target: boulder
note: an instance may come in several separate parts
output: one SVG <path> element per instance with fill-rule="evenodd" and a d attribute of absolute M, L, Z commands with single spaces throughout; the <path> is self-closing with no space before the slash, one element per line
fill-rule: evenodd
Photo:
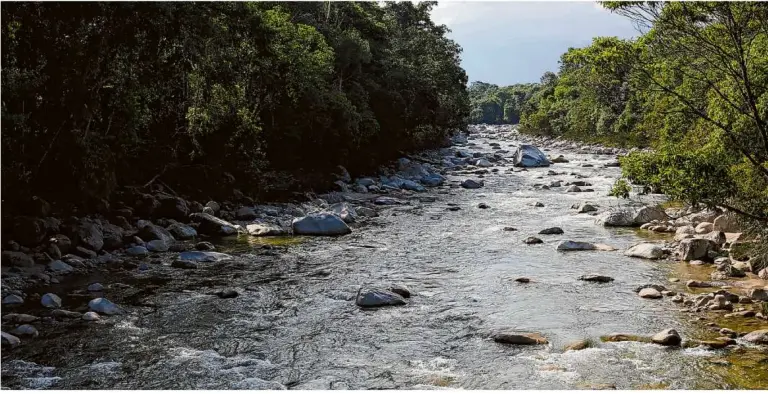
<path fill-rule="evenodd" d="M 476 189 L 480 188 L 484 186 L 484 182 L 482 180 L 478 181 L 471 179 L 467 179 L 462 182 L 461 183 L 461 187 L 468 189 Z"/>
<path fill-rule="evenodd" d="M 144 225 L 140 230 L 138 235 L 142 240 L 147 241 L 157 240 L 164 241 L 168 245 L 172 244 L 176 240 L 173 236 L 169 231 L 162 227 L 154 224 L 149 223 Z"/>
<path fill-rule="evenodd" d="M 167 195 L 157 195 L 157 199 L 159 202 L 159 206 L 155 213 L 156 217 L 157 216 L 179 220 L 185 220 L 188 216 L 190 212 L 189 208 L 185 200 L 181 198 Z"/>
<path fill-rule="evenodd" d="M 62 304 L 61 298 L 56 295 L 52 293 L 45 293 L 41 298 L 41 305 L 47 308 L 52 309 L 60 308 Z"/>
<path fill-rule="evenodd" d="M 237 220 L 248 221 L 256 219 L 258 216 L 255 210 L 251 207 L 241 207 L 236 211 L 235 216 Z"/>
<path fill-rule="evenodd" d="M 82 319 L 86 321 L 93 321 L 100 320 L 100 315 L 99 317 L 98 313 L 92 311 L 88 311 L 90 312 L 87 312 L 82 315 Z"/>
<path fill-rule="evenodd" d="M 547 228 L 540 231 L 538 234 L 547 235 L 559 235 L 564 233 L 564 231 L 559 227 L 550 227 L 552 228 Z"/>
<path fill-rule="evenodd" d="M 74 244 L 83 246 L 90 250 L 97 251 L 101 250 L 104 245 L 103 233 L 101 227 L 98 223 L 85 219 L 73 225 L 71 229 L 72 233 L 71 235 Z"/>
<path fill-rule="evenodd" d="M 190 219 L 198 223 L 199 223 L 198 232 L 205 235 L 214 236 L 221 236 L 234 235 L 238 233 L 238 226 L 207 213 L 194 213 L 190 215 Z"/>
<path fill-rule="evenodd" d="M 636 211 L 633 218 L 633 223 L 637 226 L 654 221 L 654 220 L 661 221 L 665 221 L 669 219 L 669 217 L 663 209 L 659 207 L 645 206 Z"/>
<path fill-rule="evenodd" d="M 96 298 L 87 303 L 90 310 L 101 314 L 110 315 L 118 315 L 126 312 L 121 308 L 107 299 L 105 298 Z"/>
<path fill-rule="evenodd" d="M 713 231 L 713 224 L 708 222 L 702 222 L 697 225 L 694 230 L 695 234 L 705 234 L 709 233 Z"/>
<path fill-rule="evenodd" d="M 741 339 L 748 342 L 760 344 L 768 344 L 768 329 L 759 330 L 753 331 L 745 335 Z"/>
<path fill-rule="evenodd" d="M 355 299 L 356 305 L 363 307 L 374 307 L 389 306 L 402 305 L 406 304 L 404 298 L 400 295 L 391 291 L 373 288 L 371 289 L 361 289 L 358 293 Z"/>
<path fill-rule="evenodd" d="M 324 213 L 319 214 L 313 214 L 303 217 L 294 219 L 292 223 L 292 227 L 294 234 L 301 235 L 309 235 L 330 236 L 343 235 L 351 233 L 351 229 L 347 225 L 340 217 L 334 214 Z"/>
<path fill-rule="evenodd" d="M 641 298 L 654 299 L 658 299 L 663 297 L 661 293 L 656 289 L 655 288 L 647 287 L 649 288 L 644 288 L 640 290 L 638 294 Z"/>
<path fill-rule="evenodd" d="M 232 259 L 233 257 L 230 255 L 223 253 L 208 251 L 186 251 L 179 254 L 178 260 L 186 261 L 207 262 L 218 262 Z"/>
<path fill-rule="evenodd" d="M 716 250 L 717 246 L 714 242 L 708 239 L 700 238 L 691 238 L 680 241 L 678 248 L 678 252 L 681 260 L 687 261 L 701 259 L 707 259 L 708 253 L 711 250 Z"/>
<path fill-rule="evenodd" d="M 3 331 L 0 333 L 2 340 L 2 346 L 5 347 L 15 347 L 21 344 L 21 342 L 19 338 Z"/>
<path fill-rule="evenodd" d="M 661 259 L 664 255 L 664 251 L 660 245 L 652 243 L 641 243 L 631 247 L 623 253 L 625 256 L 642 258 L 649 259 Z"/>
<path fill-rule="evenodd" d="M 154 240 L 153 240 L 146 243 L 146 249 L 151 252 L 166 252 L 169 250 L 170 246 L 166 241 L 162 240 L 156 240 L 158 239 Z"/>
<path fill-rule="evenodd" d="M 438 174 L 429 174 L 423 177 L 418 181 L 425 185 L 433 187 L 442 185 L 445 181 L 444 177 Z"/>
<path fill-rule="evenodd" d="M 2 251 L 2 265 L 6 267 L 12 266 L 13 267 L 33 267 L 35 264 L 34 259 L 30 256 L 22 252 L 12 251 Z"/>
<path fill-rule="evenodd" d="M 126 250 L 126 254 L 133 257 L 145 257 L 149 255 L 149 253 L 148 249 L 143 246 L 135 246 L 131 247 Z"/>
<path fill-rule="evenodd" d="M 652 336 L 651 338 L 651 342 L 665 346 L 678 346 L 682 343 L 682 339 L 677 331 L 673 329 L 666 329 Z"/>
<path fill-rule="evenodd" d="M 410 298 L 411 294 L 411 292 L 409 288 L 404 285 L 400 284 L 395 284 L 391 285 L 389 290 L 392 292 L 401 296 L 404 298 Z"/>
<path fill-rule="evenodd" d="M 540 244 L 544 242 L 540 239 L 535 237 L 529 237 L 522 241 L 526 244 Z"/>
<path fill-rule="evenodd" d="M 540 334 L 536 333 L 524 333 L 507 330 L 499 330 L 492 333 L 491 336 L 495 342 L 500 343 L 518 345 L 536 345 L 547 344 L 548 340 Z"/>
<path fill-rule="evenodd" d="M 121 248 L 123 245 L 123 240 L 125 232 L 121 227 L 114 224 L 109 223 L 105 223 L 102 225 L 103 243 L 103 249 L 108 250 L 113 250 Z"/>
<path fill-rule="evenodd" d="M 516 150 L 513 158 L 514 166 L 519 167 L 546 167 L 550 166 L 550 163 L 546 156 L 535 146 L 526 144 L 521 144 Z"/>
<path fill-rule="evenodd" d="M 57 234 L 51 238 L 50 242 L 55 244 L 59 248 L 60 252 L 65 254 L 69 252 L 72 246 L 72 242 L 71 242 L 70 238 L 63 234 Z"/>
<path fill-rule="evenodd" d="M 247 233 L 252 236 L 276 236 L 287 235 L 288 231 L 277 225 L 272 223 L 266 222 L 260 222 L 256 223 L 247 224 L 246 229 Z"/>
<path fill-rule="evenodd" d="M 597 208 L 589 203 L 584 202 L 577 206 L 577 213 L 585 213 L 597 211 Z"/>
<path fill-rule="evenodd" d="M 611 210 L 605 212 L 597 217 L 595 221 L 597 225 L 602 225 L 606 227 L 627 227 L 634 226 L 634 217 L 632 212 L 627 210 Z"/>
<path fill-rule="evenodd" d="M 607 245 L 599 244 L 595 244 L 581 241 L 563 240 L 556 245 L 556 250 L 561 251 L 569 251 L 592 250 L 603 250 L 607 251 L 615 249 Z"/>
<path fill-rule="evenodd" d="M 173 238 L 180 240 L 188 240 L 197 237 L 197 232 L 195 229 L 188 225 L 176 222 L 167 227 L 168 232 L 172 235 Z"/>
<path fill-rule="evenodd" d="M 48 269 L 53 272 L 57 274 L 67 274 L 73 272 L 74 268 L 68 264 L 60 260 L 55 260 L 48 264 Z"/>
<path fill-rule="evenodd" d="M 749 291 L 748 295 L 752 300 L 757 301 L 761 301 L 768 302 L 768 290 L 761 288 L 754 288 Z"/>
<path fill-rule="evenodd" d="M 566 188 L 566 193 L 582 192 L 582 190 L 579 186 L 575 185 L 571 185 L 567 190 Z"/>
<path fill-rule="evenodd" d="M 740 232 L 740 227 L 736 215 L 729 213 L 727 213 L 716 217 L 713 222 L 713 231 L 720 231 L 728 233 Z"/>

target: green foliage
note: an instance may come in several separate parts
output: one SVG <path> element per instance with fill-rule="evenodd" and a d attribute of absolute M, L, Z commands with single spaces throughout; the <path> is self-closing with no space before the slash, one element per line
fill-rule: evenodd
<path fill-rule="evenodd" d="M 272 170 L 292 170 L 305 167 L 319 170 L 340 164 L 363 168 L 408 150 L 441 144 L 453 131 L 464 127 L 470 111 L 466 75 L 460 65 L 461 47 L 446 37 L 447 29 L 432 22 L 428 14 L 435 3 L 303 2 L 216 2 L 206 3 L 2 3 L 2 110 L 3 186 L 9 193 L 5 200 L 36 194 L 77 199 L 84 195 L 110 196 L 116 185 L 140 185 L 169 168 L 203 168 L 208 173 L 229 172 L 247 183 L 241 188 L 259 189 L 259 175 Z"/>
<path fill-rule="evenodd" d="M 621 178 L 615 182 L 610 191 L 608 195 L 616 197 L 625 199 L 629 198 L 632 189 L 628 182 L 625 179 Z"/>

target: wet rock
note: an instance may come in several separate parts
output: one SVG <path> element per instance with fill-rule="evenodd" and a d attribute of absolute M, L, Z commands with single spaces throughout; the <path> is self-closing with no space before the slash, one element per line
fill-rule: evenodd
<path fill-rule="evenodd" d="M 389 290 L 392 292 L 401 296 L 404 298 L 410 298 L 411 294 L 411 292 L 409 288 L 402 284 L 394 284 L 392 285 L 391 285 Z"/>
<path fill-rule="evenodd" d="M 170 234 L 176 239 L 181 240 L 188 240 L 197 237 L 197 231 L 190 226 L 178 222 L 170 225 L 167 229 Z"/>
<path fill-rule="evenodd" d="M 38 330 L 33 326 L 29 324 L 24 324 L 17 327 L 10 333 L 17 336 L 24 336 L 37 337 L 39 334 Z"/>
<path fill-rule="evenodd" d="M 438 174 L 428 174 L 428 175 L 421 177 L 420 182 L 425 185 L 433 187 L 442 185 L 445 181 L 444 177 Z"/>
<path fill-rule="evenodd" d="M 356 209 L 356 210 L 359 215 L 365 217 L 377 217 L 378 215 L 377 211 L 371 208 L 365 207 L 360 207 Z"/>
<path fill-rule="evenodd" d="M 314 214 L 299 218 L 294 219 L 292 223 L 293 233 L 299 235 L 309 235 L 330 236 L 343 235 L 351 233 L 351 229 L 347 225 L 338 215 L 323 213 L 321 214 Z"/>
<path fill-rule="evenodd" d="M 10 313 L 2 316 L 2 320 L 6 321 L 10 323 L 30 323 L 39 320 L 39 318 L 33 315 L 25 314 Z"/>
<path fill-rule="evenodd" d="M 8 295 L 2 299 L 2 305 L 19 305 L 24 303 L 24 299 L 20 296 L 15 294 L 11 294 L 9 295 Z"/>
<path fill-rule="evenodd" d="M 238 292 L 232 289 L 223 289 L 225 290 L 220 290 L 215 293 L 218 297 L 223 299 L 236 298 L 239 294 Z"/>
<path fill-rule="evenodd" d="M 649 259 L 658 259 L 664 257 L 664 251 L 660 245 L 651 243 L 641 243 L 631 247 L 626 251 L 624 253 L 625 256 L 642 258 Z"/>
<path fill-rule="evenodd" d="M 567 240 L 563 240 L 556 245 L 556 250 L 561 251 L 575 251 L 598 250 L 616 250 L 608 245 L 595 244 L 587 242 Z"/>
<path fill-rule="evenodd" d="M 673 329 L 666 329 L 652 336 L 651 341 L 654 343 L 659 344 L 665 346 L 680 346 L 682 339 L 677 331 Z"/>
<path fill-rule="evenodd" d="M 522 283 L 530 283 L 531 280 L 529 278 L 525 277 L 520 277 L 515 279 L 515 282 Z"/>
<path fill-rule="evenodd" d="M 89 302 L 88 307 L 93 311 L 101 314 L 110 315 L 118 315 L 126 312 L 121 308 L 107 299 L 105 298 L 95 298 Z"/>
<path fill-rule="evenodd" d="M 695 280 L 690 280 L 686 282 L 686 286 L 692 288 L 706 288 L 717 287 L 717 284 L 711 283 L 712 282 L 707 282 Z"/>
<path fill-rule="evenodd" d="M 57 274 L 67 274 L 73 272 L 74 268 L 68 264 L 60 260 L 55 260 L 48 264 L 48 269 L 53 272 Z"/>
<path fill-rule="evenodd" d="M 634 293 L 638 293 L 642 290 L 647 288 L 651 288 L 654 289 L 659 292 L 665 291 L 666 289 L 663 285 L 655 284 L 644 284 L 634 288 Z"/>
<path fill-rule="evenodd" d="M 22 343 L 21 342 L 19 338 L 3 331 L 0 334 L 2 338 L 2 346 L 5 347 L 14 347 L 18 346 Z"/>
<path fill-rule="evenodd" d="M 532 205 L 535 207 L 544 207 L 544 204 L 540 202 L 537 202 Z"/>
<path fill-rule="evenodd" d="M 256 212 L 253 208 L 249 207 L 241 207 L 236 211 L 235 216 L 238 220 L 240 220 L 247 221 L 256 219 L 258 216 Z"/>
<path fill-rule="evenodd" d="M 91 284 L 87 287 L 87 290 L 91 292 L 100 292 L 104 290 L 104 286 L 100 283 L 96 282 Z"/>
<path fill-rule="evenodd" d="M 50 257 L 51 258 L 55 260 L 60 259 L 62 258 L 62 254 L 60 250 L 57 246 L 57 245 L 52 243 L 47 246 L 46 251 Z"/>
<path fill-rule="evenodd" d="M 157 198 L 159 202 L 159 207 L 155 213 L 157 216 L 170 218 L 178 220 L 185 220 L 189 214 L 190 210 L 187 203 L 184 199 L 177 197 L 162 194 L 158 194 Z"/>
<path fill-rule="evenodd" d="M 755 343 L 760 344 L 768 344 L 768 329 L 759 330 L 753 331 L 745 335 L 741 339 L 747 342 Z"/>
<path fill-rule="evenodd" d="M 475 164 L 476 166 L 481 167 L 492 167 L 493 165 L 492 163 L 485 159 L 480 159 L 475 162 Z"/>
<path fill-rule="evenodd" d="M 146 243 L 146 249 L 151 252 L 167 252 L 169 249 L 169 245 L 163 240 L 153 240 Z"/>
<path fill-rule="evenodd" d="M 215 250 L 215 246 L 212 243 L 205 241 L 201 242 L 199 242 L 195 245 L 195 249 L 201 251 L 211 251 Z"/>
<path fill-rule="evenodd" d="M 559 227 L 550 227 L 552 228 L 547 228 L 543 230 L 542 230 L 537 234 L 548 235 L 559 235 L 564 233 L 564 231 Z"/>
<path fill-rule="evenodd" d="M 612 210 L 603 213 L 596 218 L 596 224 L 605 226 L 606 227 L 627 227 L 634 226 L 634 218 L 632 212 L 627 210 Z"/>
<path fill-rule="evenodd" d="M 716 250 L 717 247 L 714 242 L 707 239 L 699 238 L 690 238 L 680 241 L 678 248 L 678 252 L 682 260 L 689 261 L 689 260 L 706 259 L 710 250 Z"/>
<path fill-rule="evenodd" d="M 749 297 L 754 301 L 768 301 L 768 292 L 766 289 L 756 288 L 755 289 L 751 289 L 748 294 Z"/>
<path fill-rule="evenodd" d="M 523 333 L 505 330 L 501 330 L 491 333 L 492 340 L 499 343 L 518 345 L 536 345 L 547 344 L 548 340 L 539 333 Z"/>
<path fill-rule="evenodd" d="M 736 344 L 735 340 L 728 338 L 718 338 L 714 340 L 703 340 L 697 341 L 697 345 L 710 349 L 721 349 L 725 348 L 730 345 Z"/>
<path fill-rule="evenodd" d="M 535 146 L 526 144 L 521 144 L 516 150 L 513 157 L 514 166 L 519 167 L 546 167 L 550 166 L 550 163 L 546 156 Z"/>
<path fill-rule="evenodd" d="M 597 211 L 597 208 L 589 203 L 583 202 L 577 208 L 577 213 L 586 213 L 593 212 Z"/>
<path fill-rule="evenodd" d="M 134 246 L 132 247 L 127 249 L 126 252 L 129 256 L 136 257 L 145 257 L 149 255 L 149 250 L 143 246 Z"/>
<path fill-rule="evenodd" d="M 226 254 L 217 252 L 205 251 L 188 251 L 180 253 L 178 259 L 181 260 L 197 262 L 217 262 L 229 260 L 233 258 L 231 255 Z"/>
<path fill-rule="evenodd" d="M 482 180 L 478 181 L 471 179 L 467 179 L 460 183 L 462 187 L 468 189 L 476 189 L 480 188 L 484 186 L 484 182 Z"/>
<path fill-rule="evenodd" d="M 638 295 L 642 298 L 653 299 L 657 299 L 662 298 L 662 294 L 657 290 L 653 288 L 645 288 L 639 291 Z"/>
<path fill-rule="evenodd" d="M 91 311 L 87 312 L 82 315 L 82 320 L 89 321 L 95 321 L 100 320 L 100 316 L 98 313 Z"/>
<path fill-rule="evenodd" d="M 222 219 L 216 217 L 212 215 L 204 213 L 195 213 L 190 215 L 190 219 L 198 223 L 199 223 L 198 232 L 205 235 L 218 236 L 234 235 L 238 233 L 238 227 L 235 225 Z"/>
<path fill-rule="evenodd" d="M 544 242 L 540 239 L 535 237 L 527 237 L 523 242 L 530 245 L 533 244 L 541 244 Z"/>
<path fill-rule="evenodd" d="M 51 315 L 55 318 L 60 319 L 78 319 L 82 318 L 82 313 L 60 309 L 55 309 L 57 310 L 52 311 Z"/>
<path fill-rule="evenodd" d="M 590 275 L 583 275 L 578 278 L 579 280 L 591 282 L 606 283 L 614 281 L 614 278 L 607 276 L 592 274 L 588 274 Z"/>
<path fill-rule="evenodd" d="M 51 293 L 47 293 L 42 296 L 41 301 L 41 305 L 47 308 L 52 309 L 60 308 L 62 304 L 62 299 L 55 294 Z"/>
<path fill-rule="evenodd" d="M 406 303 L 403 297 L 400 295 L 390 291 L 381 289 L 361 289 L 356 296 L 356 305 L 363 307 L 377 307 L 386 306 L 403 305 Z"/>
<path fill-rule="evenodd" d="M 576 351 L 585 349 L 590 347 L 591 345 L 591 341 L 587 340 L 577 340 L 579 341 L 572 342 L 567 345 L 566 346 L 564 350 L 567 351 Z"/>
<path fill-rule="evenodd" d="M 288 233 L 287 231 L 278 225 L 266 222 L 260 222 L 246 225 L 246 230 L 249 235 L 256 236 L 274 236 L 287 235 Z"/>
<path fill-rule="evenodd" d="M 559 155 L 559 156 L 549 161 L 552 163 L 558 163 L 556 164 L 563 163 L 567 163 L 570 161 L 566 159 L 565 159 L 563 155 Z"/>
<path fill-rule="evenodd" d="M 582 189 L 579 187 L 575 185 L 571 185 L 567 190 L 566 188 L 566 193 L 569 193 L 582 192 Z"/>
<path fill-rule="evenodd" d="M 143 240 L 148 242 L 150 241 L 157 240 L 164 241 L 166 245 L 169 245 L 176 241 L 171 233 L 167 230 L 161 226 L 149 223 L 144 225 L 140 230 L 139 235 Z"/>
<path fill-rule="evenodd" d="M 84 218 L 71 226 L 71 235 L 74 245 L 80 245 L 86 248 L 94 251 L 98 251 L 102 249 L 104 245 L 103 233 L 101 226 L 97 223 Z"/>
<path fill-rule="evenodd" d="M 503 228 L 503 231 L 518 231 L 515 227 L 507 226 Z"/>

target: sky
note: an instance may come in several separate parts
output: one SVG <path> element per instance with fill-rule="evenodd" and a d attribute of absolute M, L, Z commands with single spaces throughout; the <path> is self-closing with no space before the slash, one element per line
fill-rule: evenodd
<path fill-rule="evenodd" d="M 589 45 L 594 36 L 616 36 L 622 38 L 636 37 L 638 33 L 632 23 L 624 17 L 610 13 L 593 1 L 561 2 L 557 1 L 513 2 L 440 1 L 432 12 L 432 18 L 436 23 L 447 25 L 452 31 L 448 36 L 463 46 L 462 65 L 468 74 L 470 82 L 481 81 L 502 85 L 530 82 L 537 82 L 545 71 L 557 72 L 559 56 L 570 47 L 583 47 Z"/>

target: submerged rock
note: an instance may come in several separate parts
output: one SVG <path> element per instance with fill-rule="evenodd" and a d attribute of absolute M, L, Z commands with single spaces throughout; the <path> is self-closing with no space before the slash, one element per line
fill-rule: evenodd
<path fill-rule="evenodd" d="M 407 303 L 402 296 L 391 291 L 381 289 L 377 289 L 369 289 L 361 290 L 357 295 L 355 301 L 357 306 L 366 307 L 375 307 L 388 306 L 403 305 Z"/>
<path fill-rule="evenodd" d="M 208 251 L 187 251 L 179 254 L 178 260 L 188 261 L 205 262 L 218 262 L 232 259 L 233 257 L 230 255 L 223 253 Z"/>
<path fill-rule="evenodd" d="M 583 275 L 578 278 L 580 280 L 585 281 L 602 283 L 606 283 L 614 281 L 614 278 L 607 276 L 591 274 L 587 275 Z"/>
<path fill-rule="evenodd" d="M 389 290 L 394 293 L 399 295 L 405 298 L 410 298 L 411 294 L 411 291 L 405 285 L 401 284 L 393 284 L 390 288 Z"/>
<path fill-rule="evenodd" d="M 666 329 L 652 336 L 651 341 L 654 343 L 659 344 L 665 346 L 680 346 L 682 339 L 677 331 L 673 329 Z"/>
<path fill-rule="evenodd" d="M 484 186 L 484 182 L 481 180 L 482 181 L 478 181 L 471 179 L 466 179 L 468 180 L 464 180 L 461 184 L 462 187 L 468 189 L 476 189 L 480 188 Z"/>
<path fill-rule="evenodd" d="M 599 250 L 606 251 L 615 250 L 615 248 L 607 245 L 599 244 L 595 244 L 587 242 L 567 240 L 563 240 L 556 245 L 556 250 L 561 251 L 578 251 L 595 250 Z"/>
<path fill-rule="evenodd" d="M 548 341 L 545 337 L 538 333 L 523 333 L 505 330 L 500 330 L 491 334 L 491 336 L 495 342 L 500 343 L 518 345 L 536 345 L 547 344 Z"/>
<path fill-rule="evenodd" d="M 117 305 L 105 298 L 96 298 L 91 300 L 88 305 L 91 310 L 98 313 L 109 315 L 119 315 L 125 313 L 125 311 Z"/>
<path fill-rule="evenodd" d="M 294 219 L 292 223 L 293 233 L 300 235 L 311 235 L 330 236 L 343 235 L 351 233 L 351 229 L 347 225 L 340 217 L 334 214 L 323 213 L 321 214 L 314 214 L 299 218 Z"/>

